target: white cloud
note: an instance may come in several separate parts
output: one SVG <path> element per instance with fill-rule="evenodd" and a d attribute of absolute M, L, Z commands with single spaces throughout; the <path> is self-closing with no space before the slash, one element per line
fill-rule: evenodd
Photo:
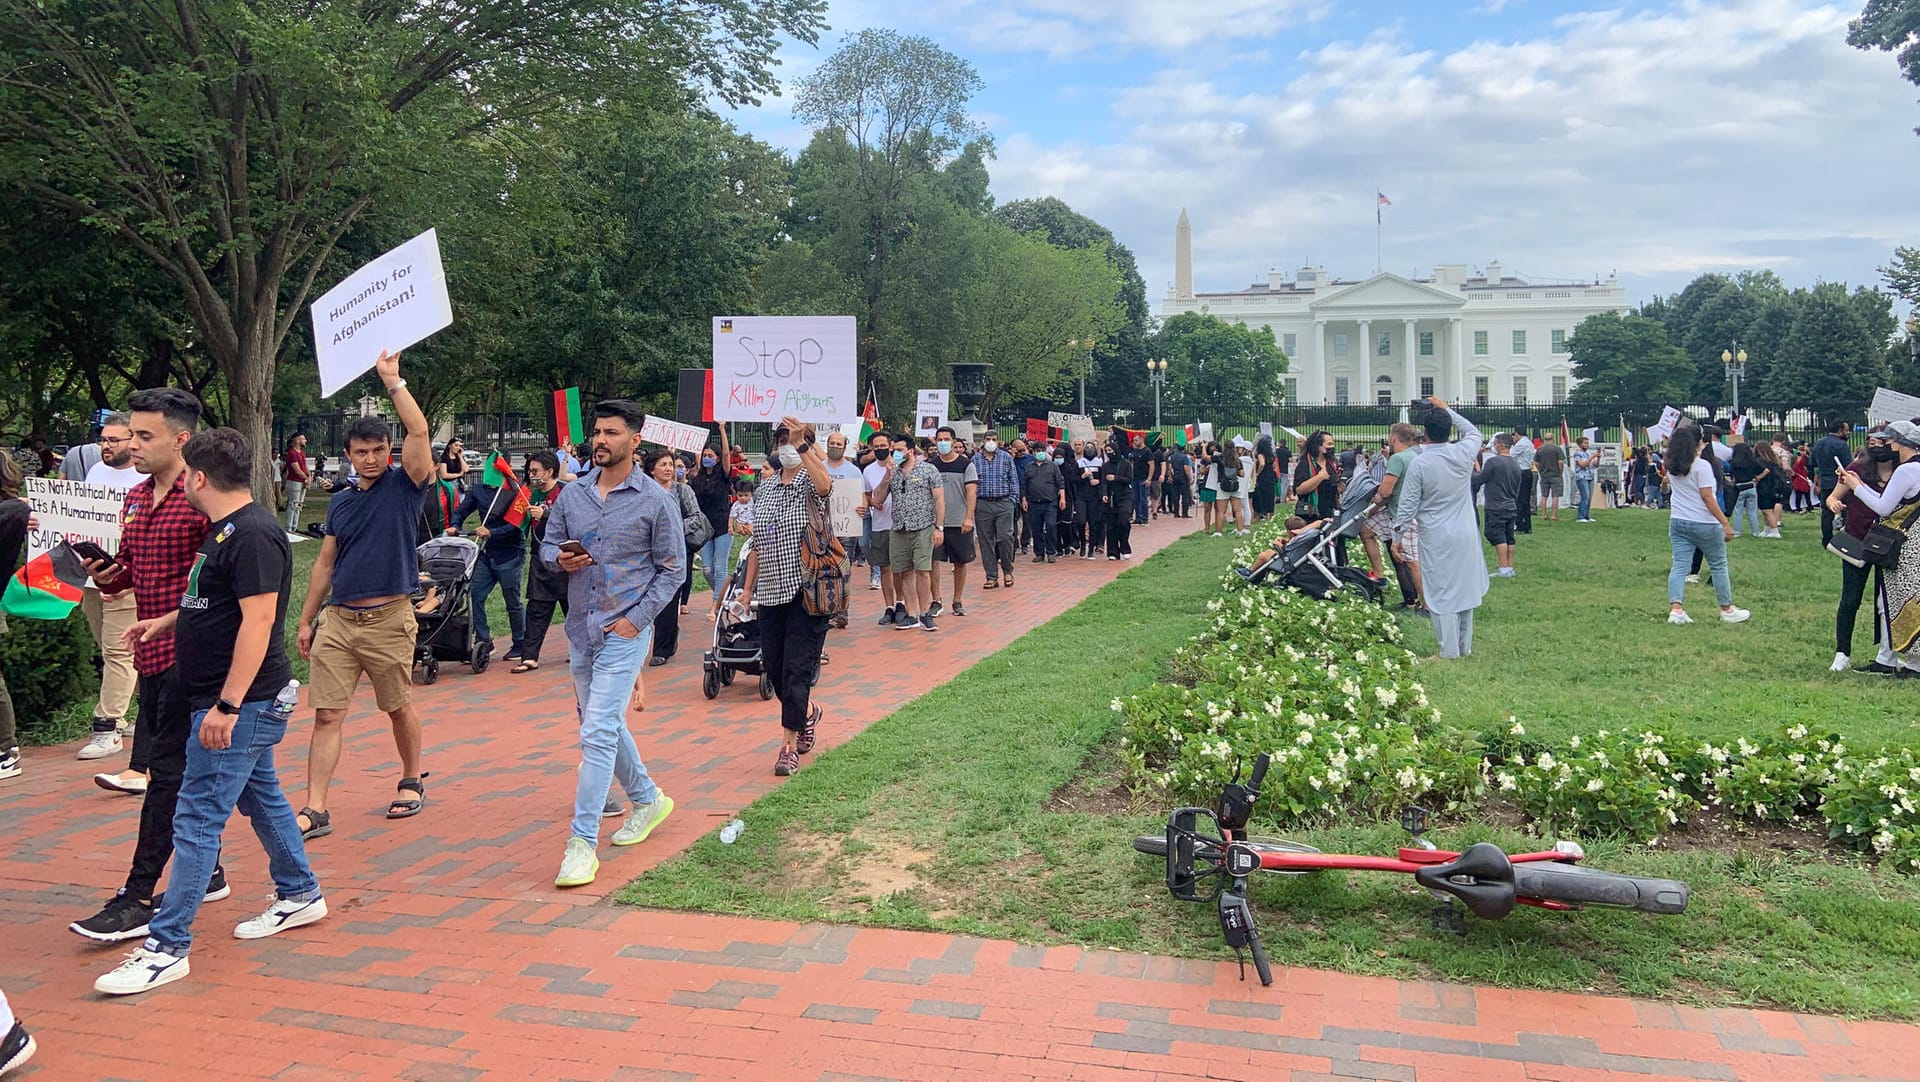
<path fill-rule="evenodd" d="M 1319 16 L 1328 7 L 1327 0 L 1187 0 L 1178 4 L 1164 0 L 961 0 L 937 8 L 942 22 L 971 41 L 997 49 L 1030 49 L 1058 56 L 1114 47 L 1176 52 L 1200 45 L 1216 46 L 1229 41 L 1266 38 Z"/>
<path fill-rule="evenodd" d="M 1503 260 L 1505 267 L 1543 277 L 1583 277 L 1616 269 L 1638 290 L 1676 288 L 1698 271 L 1770 265 L 1796 284 L 1820 277 L 1868 283 L 1893 246 L 1920 233 L 1909 181 L 1920 164 L 1913 91 L 1887 56 L 1845 46 L 1846 8 L 1764 0 L 1718 4 L 1681 0 L 1673 8 L 1638 14 L 1603 11 L 1565 15 L 1533 40 L 1481 40 L 1447 51 L 1416 48 L 1399 25 L 1299 53 L 1292 79 L 1279 90 L 1190 50 L 1107 102 L 1110 117 L 1087 117 L 1088 132 L 1120 129 L 1113 141 L 1047 141 L 1003 127 L 993 189 L 1001 200 L 1053 194 L 1107 225 L 1136 252 L 1156 302 L 1171 275 L 1172 222 L 1185 205 L 1195 226 L 1196 281 L 1205 288 L 1240 288 L 1274 264 L 1291 269 L 1306 257 L 1348 277 L 1372 272 L 1374 186 L 1387 192 L 1386 268 L 1403 273 L 1438 262 Z M 1159 17 L 1124 0 L 1110 4 L 1109 33 L 1136 33 Z M 1033 17 L 1091 18 L 1092 0 L 1054 0 Z M 1272 18 L 1300 18 L 1298 5 Z"/>

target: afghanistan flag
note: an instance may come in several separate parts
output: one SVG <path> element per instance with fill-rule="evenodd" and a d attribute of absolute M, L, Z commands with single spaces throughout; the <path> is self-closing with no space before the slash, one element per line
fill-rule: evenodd
<path fill-rule="evenodd" d="M 49 552 L 34 558 L 7 581 L 0 605 L 9 614 L 24 618 L 48 620 L 63 620 L 80 601 L 82 594 L 79 586 L 64 579 L 56 571 L 53 553 Z"/>
<path fill-rule="evenodd" d="M 1572 440 L 1569 427 L 1564 414 L 1561 419 L 1561 445 L 1564 447 L 1570 447 L 1573 441 Z"/>
<path fill-rule="evenodd" d="M 1198 438 L 1199 432 L 1196 424 L 1186 424 L 1175 436 L 1175 442 L 1177 447 L 1185 447 Z"/>
<path fill-rule="evenodd" d="M 869 393 L 862 416 L 862 422 L 859 435 L 859 442 L 863 447 L 873 434 L 883 429 L 884 425 L 878 413 L 876 400 L 870 384 Z"/>
<path fill-rule="evenodd" d="M 489 460 L 483 478 L 484 483 L 497 488 L 487 515 L 492 516 L 500 502 L 501 495 L 506 494 L 510 500 L 504 510 L 499 511 L 500 518 L 517 527 L 523 526 L 531 503 L 530 493 L 515 474 L 504 454 L 495 449 Z"/>
<path fill-rule="evenodd" d="M 587 434 L 583 424 L 579 387 L 571 387 L 553 391 L 547 406 L 548 429 L 553 438 L 553 446 L 571 448 L 586 440 Z"/>

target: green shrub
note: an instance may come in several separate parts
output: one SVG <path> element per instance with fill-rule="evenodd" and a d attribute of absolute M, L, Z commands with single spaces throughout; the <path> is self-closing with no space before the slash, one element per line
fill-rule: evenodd
<path fill-rule="evenodd" d="M 57 717 L 73 703 L 91 694 L 96 687 L 95 646 L 83 616 L 77 609 L 62 622 L 9 618 L 7 632 L 0 635 L 0 674 L 4 674 L 11 697 L 22 744 L 60 738 L 51 728 Z"/>
<path fill-rule="evenodd" d="M 1822 789 L 1834 780 L 1845 761 L 1846 747 L 1837 733 L 1813 735 L 1804 724 L 1795 724 L 1755 743 L 1742 737 L 1731 748 L 1703 744 L 1697 751 L 1711 764 L 1704 769 L 1704 787 L 1716 804 L 1741 817 L 1764 821 L 1794 821 L 1818 811 L 1823 799 Z"/>
<path fill-rule="evenodd" d="M 1531 762 L 1512 764 L 1494 774 L 1499 790 L 1510 793 L 1525 814 L 1545 830 L 1627 836 L 1652 844 L 1671 827 L 1683 823 L 1698 803 L 1681 786 L 1685 779 L 1666 753 L 1667 735 L 1661 732 L 1615 733 L 1603 730 L 1586 737 L 1575 735 L 1564 744 L 1539 753 Z"/>
<path fill-rule="evenodd" d="M 1829 824 L 1828 837 L 1854 848 L 1870 851 L 1903 873 L 1920 874 L 1920 811 L 1916 811 L 1916 793 L 1920 793 L 1920 751 L 1908 748 L 1870 758 L 1843 763 L 1825 789 L 1820 811 Z"/>

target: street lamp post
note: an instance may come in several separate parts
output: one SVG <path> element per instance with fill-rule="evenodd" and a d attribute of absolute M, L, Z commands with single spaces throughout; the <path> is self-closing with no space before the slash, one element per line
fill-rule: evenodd
<path fill-rule="evenodd" d="M 1162 388 L 1165 382 L 1168 363 L 1165 359 L 1148 361 L 1146 366 L 1149 380 L 1153 387 L 1155 398 L 1155 431 L 1159 431 L 1161 427 L 1161 398 Z"/>
<path fill-rule="evenodd" d="M 1733 416 L 1740 415 L 1739 393 L 1740 382 L 1749 356 L 1735 339 L 1730 348 L 1722 351 L 1721 358 L 1725 371 L 1732 381 L 1732 398 Z"/>
<path fill-rule="evenodd" d="M 1067 346 L 1086 351 L 1086 360 L 1079 377 L 1079 415 L 1086 416 L 1085 386 L 1086 376 L 1091 367 L 1092 359 L 1092 352 L 1097 342 L 1090 337 L 1086 339 L 1070 339 Z"/>

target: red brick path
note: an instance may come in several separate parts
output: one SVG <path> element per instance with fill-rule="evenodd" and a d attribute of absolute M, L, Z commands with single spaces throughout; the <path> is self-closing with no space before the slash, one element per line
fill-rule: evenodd
<path fill-rule="evenodd" d="M 0 981 L 43 1048 L 21 1078 L 560 1080 L 1186 1079 L 1586 1080 L 1663 1078 L 1843 1082 L 1920 1078 L 1920 1029 L 1899 1025 L 1363 978 L 1284 968 L 1271 990 L 1240 981 L 1233 965 L 925 934 L 633 910 L 601 904 L 607 893 L 712 829 L 771 786 L 778 713 L 742 680 L 711 704 L 700 696 L 697 657 L 705 625 L 695 618 L 679 659 L 648 674 L 650 708 L 632 724 L 644 757 L 679 809 L 650 841 L 632 850 L 603 849 L 600 882 L 566 893 L 550 886 L 565 837 L 577 759 L 573 705 L 559 646 L 539 674 L 449 670 L 417 695 L 427 721 L 429 804 L 419 819 L 389 823 L 382 816 L 396 769 L 389 737 L 362 695 L 333 795 L 336 831 L 311 849 L 334 914 L 324 923 L 258 942 L 232 940 L 226 930 L 261 906 L 272 888 L 252 833 L 236 818 L 227 839 L 234 898 L 203 908 L 189 979 L 133 1001 L 99 998 L 90 985 L 121 953 L 74 938 L 64 924 L 92 911 L 123 878 L 137 822 L 135 802 L 92 790 L 70 747 L 31 752 L 25 777 L 0 786 Z M 945 680 L 1109 580 L 1114 564 L 1071 560 L 1047 568 L 1021 564 L 1017 590 L 969 593 L 971 616 L 944 620 L 938 636 L 874 629 L 878 595 L 861 591 L 854 631 L 834 634 L 819 696 L 828 708 L 823 745 L 842 743 L 868 721 Z M 304 725 L 282 759 L 296 805 L 304 772 Z M 1142 558 L 1174 538 L 1171 522 L 1135 534 Z"/>

